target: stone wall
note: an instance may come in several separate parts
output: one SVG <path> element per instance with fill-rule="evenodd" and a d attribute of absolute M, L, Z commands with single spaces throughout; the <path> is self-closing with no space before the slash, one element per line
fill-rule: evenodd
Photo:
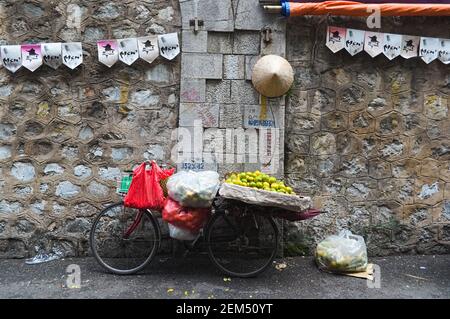
<path fill-rule="evenodd" d="M 381 55 L 372 59 L 364 52 L 352 57 L 344 50 L 334 54 L 325 46 L 326 24 L 322 18 L 291 18 L 287 28 L 287 54 L 296 71 L 296 82 L 288 99 L 286 121 L 285 176 L 298 192 L 313 196 L 316 206 L 325 208 L 328 213 L 311 221 L 291 225 L 291 230 L 286 233 L 288 251 L 295 253 L 308 251 L 317 241 L 334 232 L 347 228 L 366 237 L 370 254 L 377 255 L 396 253 L 448 253 L 450 248 L 450 66 L 435 61 L 428 65 L 418 58 L 407 60 L 399 57 L 391 61 Z M 382 32 L 449 38 L 450 22 L 448 18 L 417 18 L 398 19 L 382 18 Z M 365 20 L 329 18 L 328 24 L 366 30 Z"/>
<path fill-rule="evenodd" d="M 129 37 L 180 31 L 179 1 L 158 0 L 146 1 L 33 1 L 1 0 L 0 5 L 0 40 L 2 44 L 16 44 L 32 42 L 82 41 L 84 50 L 84 64 L 73 71 L 63 66 L 56 71 L 44 66 L 33 73 L 23 69 L 13 75 L 3 68 L 0 69 L 0 257 L 25 257 L 35 254 L 35 245 L 47 250 L 61 246 L 69 256 L 88 252 L 87 235 L 92 216 L 103 206 L 118 199 L 115 194 L 116 179 L 120 176 L 120 172 L 145 159 L 151 158 L 160 160 L 169 159 L 171 130 L 177 126 L 180 57 L 170 62 L 160 57 L 152 64 L 140 61 L 130 67 L 119 62 L 110 69 L 97 62 L 96 40 Z"/>

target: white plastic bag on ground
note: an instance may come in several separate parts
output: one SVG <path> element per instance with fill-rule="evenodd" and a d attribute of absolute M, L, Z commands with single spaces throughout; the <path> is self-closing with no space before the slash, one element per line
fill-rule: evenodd
<path fill-rule="evenodd" d="M 169 223 L 168 224 L 170 237 L 179 240 L 194 240 L 197 236 L 188 230 L 181 228 L 180 228 Z"/>
<path fill-rule="evenodd" d="M 220 186 L 219 175 L 216 171 L 203 171 L 199 172 L 189 171 L 182 171 L 171 176 L 168 181 L 167 184 L 168 193 L 170 197 L 185 207 L 191 207 L 195 208 L 200 207 L 210 207 L 215 196 Z"/>
<path fill-rule="evenodd" d="M 366 270 L 368 261 L 367 256 L 367 251 L 365 242 L 362 236 L 352 234 L 349 230 L 343 230 L 337 235 L 333 235 L 328 237 L 318 244 L 315 252 L 316 261 L 320 269 L 338 272 L 358 272 Z"/>

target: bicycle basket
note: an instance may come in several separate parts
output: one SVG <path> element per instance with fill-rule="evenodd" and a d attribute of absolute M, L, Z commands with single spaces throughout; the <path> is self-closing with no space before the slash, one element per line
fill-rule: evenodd
<path fill-rule="evenodd" d="M 128 173 L 123 173 L 121 178 L 118 180 L 117 189 L 117 193 L 122 194 L 127 194 L 131 184 L 132 180 L 132 174 Z"/>

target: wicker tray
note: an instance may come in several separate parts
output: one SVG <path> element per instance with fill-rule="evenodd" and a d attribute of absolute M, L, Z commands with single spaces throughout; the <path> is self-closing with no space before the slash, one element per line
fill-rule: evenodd
<path fill-rule="evenodd" d="M 224 198 L 236 200 L 251 204 L 269 207 L 276 207 L 295 212 L 302 212 L 311 208 L 312 202 L 310 197 L 304 197 L 296 195 L 290 195 L 246 187 L 227 183 L 223 183 L 219 190 L 219 195 Z"/>

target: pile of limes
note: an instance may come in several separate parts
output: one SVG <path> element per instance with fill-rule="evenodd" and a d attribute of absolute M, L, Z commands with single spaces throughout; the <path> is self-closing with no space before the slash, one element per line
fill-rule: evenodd
<path fill-rule="evenodd" d="M 233 173 L 227 178 L 225 182 L 231 184 L 258 189 L 275 192 L 293 195 L 296 195 L 292 188 L 285 185 L 283 181 L 275 179 L 276 178 L 263 173 L 257 170 L 258 171 L 252 172 Z"/>

